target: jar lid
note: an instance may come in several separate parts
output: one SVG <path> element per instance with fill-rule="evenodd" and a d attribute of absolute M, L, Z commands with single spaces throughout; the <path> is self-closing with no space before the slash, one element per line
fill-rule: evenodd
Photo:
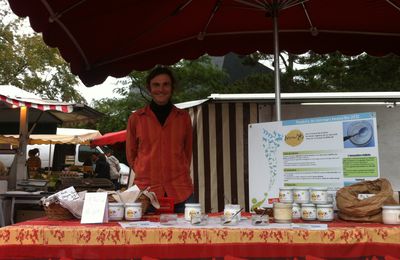
<path fill-rule="evenodd" d="M 319 204 L 318 203 L 317 208 L 333 208 L 333 204 Z"/>
<path fill-rule="evenodd" d="M 274 207 L 279 208 L 292 208 L 292 203 L 286 203 L 278 202 L 274 202 L 273 205 Z"/>
<path fill-rule="evenodd" d="M 295 187 L 294 190 L 309 190 L 309 187 Z"/>
<path fill-rule="evenodd" d="M 125 203 L 125 206 L 140 206 L 143 204 L 140 202 L 136 202 L 132 203 Z"/>
<path fill-rule="evenodd" d="M 311 190 L 327 190 L 327 187 L 312 187 Z"/>
<path fill-rule="evenodd" d="M 387 206 L 382 206 L 382 209 L 389 209 L 400 210 L 400 205 L 385 205 Z"/>
<path fill-rule="evenodd" d="M 200 207 L 200 203 L 187 203 L 186 202 L 185 207 Z"/>
<path fill-rule="evenodd" d="M 283 190 L 293 190 L 293 187 L 281 187 L 278 189 Z"/>
<path fill-rule="evenodd" d="M 124 206 L 124 203 L 123 203 L 111 202 L 113 203 L 109 203 L 109 206 Z"/>
<path fill-rule="evenodd" d="M 315 205 L 311 203 L 304 203 L 300 205 L 303 207 L 315 207 Z"/>

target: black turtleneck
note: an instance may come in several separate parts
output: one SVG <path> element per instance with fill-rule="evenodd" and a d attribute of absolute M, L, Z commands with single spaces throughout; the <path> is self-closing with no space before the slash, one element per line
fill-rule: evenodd
<path fill-rule="evenodd" d="M 171 102 L 169 101 L 167 104 L 163 105 L 159 105 L 157 104 L 152 100 L 150 104 L 150 107 L 152 111 L 153 111 L 161 125 L 163 126 L 168 116 L 171 111 L 173 106 Z"/>

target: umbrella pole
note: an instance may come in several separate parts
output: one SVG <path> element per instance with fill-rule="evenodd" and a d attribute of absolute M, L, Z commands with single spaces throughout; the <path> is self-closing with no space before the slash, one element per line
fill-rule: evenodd
<path fill-rule="evenodd" d="M 24 106 L 25 107 L 20 107 L 20 128 L 19 132 L 20 138 L 18 151 L 16 154 L 16 180 L 14 189 L 15 187 L 16 189 L 16 183 L 20 180 L 26 179 L 27 178 L 26 173 L 27 173 L 26 168 L 26 160 L 28 136 L 28 114 L 27 112 L 28 108 Z"/>
<path fill-rule="evenodd" d="M 274 53 L 274 69 L 275 97 L 276 115 L 276 119 L 277 121 L 281 121 L 281 105 L 280 84 L 280 78 L 279 57 L 279 48 L 278 27 L 278 17 L 279 9 L 278 4 L 274 0 L 274 4 L 272 8 L 273 27 Z"/>

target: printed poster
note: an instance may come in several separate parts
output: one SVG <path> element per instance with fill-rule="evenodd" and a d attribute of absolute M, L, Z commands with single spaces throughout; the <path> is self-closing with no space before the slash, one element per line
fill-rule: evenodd
<path fill-rule="evenodd" d="M 268 206 L 279 198 L 279 188 L 284 186 L 325 187 L 334 191 L 342 187 L 361 181 L 379 178 L 379 164 L 376 113 L 363 113 L 291 120 L 253 124 L 249 124 L 249 190 L 250 208 Z"/>

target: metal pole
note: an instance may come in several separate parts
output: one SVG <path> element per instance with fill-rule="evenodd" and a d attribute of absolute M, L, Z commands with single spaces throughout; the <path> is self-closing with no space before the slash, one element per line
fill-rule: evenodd
<path fill-rule="evenodd" d="M 272 7 L 273 29 L 274 51 L 274 73 L 275 93 L 276 119 L 277 121 L 281 121 L 281 105 L 280 84 L 280 78 L 279 57 L 279 52 L 280 54 L 279 48 L 278 27 L 278 15 L 279 11 L 278 2 L 277 4 L 275 0 L 274 3 Z"/>

